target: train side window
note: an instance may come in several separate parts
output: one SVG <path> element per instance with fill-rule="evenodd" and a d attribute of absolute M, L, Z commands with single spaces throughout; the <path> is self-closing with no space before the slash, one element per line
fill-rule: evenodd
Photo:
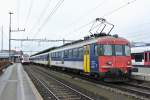
<path fill-rule="evenodd" d="M 61 57 L 61 52 L 58 52 L 58 57 Z"/>
<path fill-rule="evenodd" d="M 148 60 L 147 57 L 147 53 L 145 53 L 144 57 L 145 55 L 144 59 L 145 57 L 145 62 L 149 61 Z"/>
<path fill-rule="evenodd" d="M 69 56 L 71 59 L 72 55 L 72 50 L 69 50 Z"/>
<path fill-rule="evenodd" d="M 67 57 L 67 50 L 65 50 L 64 53 L 64 57 Z"/>
<path fill-rule="evenodd" d="M 78 57 L 78 49 L 76 48 L 74 49 L 73 50 L 73 57 Z"/>
<path fill-rule="evenodd" d="M 55 57 L 55 53 L 53 51 L 53 57 Z"/>
<path fill-rule="evenodd" d="M 131 51 L 129 46 L 127 45 L 125 45 L 125 56 L 130 56 L 131 55 Z M 123 47 L 124 47 L 124 46 L 123 45 Z"/>
<path fill-rule="evenodd" d="M 68 50 L 65 50 L 64 53 L 64 57 L 66 57 L 67 59 L 68 55 Z"/>
<path fill-rule="evenodd" d="M 57 57 L 60 57 L 60 52 L 57 52 Z"/>
<path fill-rule="evenodd" d="M 57 52 L 55 52 L 55 56 L 57 59 Z"/>
<path fill-rule="evenodd" d="M 62 56 L 62 52 L 58 52 L 58 57 L 61 58 Z"/>
<path fill-rule="evenodd" d="M 98 55 L 104 55 L 103 48 L 103 46 L 102 45 L 98 45 L 97 47 L 97 51 Z"/>
<path fill-rule="evenodd" d="M 77 51 L 76 57 L 79 57 L 79 49 L 78 48 L 76 49 Z"/>
<path fill-rule="evenodd" d="M 57 57 L 57 53 L 55 51 L 55 57 Z"/>
<path fill-rule="evenodd" d="M 81 48 L 83 47 L 79 48 L 79 57 L 83 57 L 83 48 Z"/>
<path fill-rule="evenodd" d="M 59 52 L 57 52 L 57 57 L 59 57 Z"/>
<path fill-rule="evenodd" d="M 95 45 L 94 51 L 94 55 L 97 56 L 98 56 L 97 47 L 97 45 Z"/>

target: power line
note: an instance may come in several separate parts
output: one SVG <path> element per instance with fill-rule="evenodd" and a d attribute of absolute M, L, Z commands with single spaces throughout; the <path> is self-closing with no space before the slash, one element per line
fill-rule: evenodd
<path fill-rule="evenodd" d="M 50 11 L 50 13 L 44 21 L 40 26 L 37 31 L 36 33 L 35 31 L 34 37 L 34 39 L 37 35 L 42 29 L 46 24 L 50 18 L 51 18 L 61 5 L 64 1 L 65 0 L 60 0 L 56 5 L 54 9 L 53 9 L 51 13 Z M 35 37 L 35 35 L 36 35 L 36 36 Z"/>
<path fill-rule="evenodd" d="M 110 15 L 114 13 L 127 6 L 135 2 L 137 0 L 133 0 L 133 1 L 128 2 L 125 4 L 109 12 L 103 15 L 102 17 L 105 17 Z"/>
<path fill-rule="evenodd" d="M 49 0 L 49 1 L 42 11 L 41 12 L 37 20 L 32 27 L 29 32 L 33 32 L 31 31 L 37 26 L 35 25 L 39 25 L 38 24 L 44 16 L 44 14 L 50 5 L 52 0 Z"/>
<path fill-rule="evenodd" d="M 20 12 L 19 7 L 20 9 L 20 0 L 17 0 L 17 23 L 19 28 L 19 22 Z"/>
<path fill-rule="evenodd" d="M 30 4 L 27 15 L 25 22 L 25 25 L 24 25 L 26 29 L 26 26 L 28 22 L 29 18 L 31 14 L 31 12 L 33 5 L 34 0 L 29 0 L 31 1 Z"/>
<path fill-rule="evenodd" d="M 97 9 L 101 7 L 107 0 L 103 0 L 105 1 L 101 2 L 95 7 L 91 9 L 81 16 L 75 21 L 70 24 L 69 27 L 72 26 L 72 25 L 77 23 L 85 17 L 83 16 L 86 16 L 93 12 Z"/>
<path fill-rule="evenodd" d="M 109 16 L 110 15 L 114 13 L 127 6 L 130 4 L 134 3 L 136 0 L 134 0 L 129 2 L 128 2 L 125 4 L 107 13 L 102 16 L 103 17 Z M 80 28 L 75 29 L 75 33 L 76 32 L 80 30 L 90 24 L 90 22 L 93 22 L 91 21 L 87 23 L 79 27 Z M 69 31 L 69 33 L 70 33 L 70 32 Z"/>
<path fill-rule="evenodd" d="M 94 20 L 90 21 L 90 22 L 80 26 L 80 27 L 77 28 L 72 31 L 72 32 L 76 32 L 83 28 L 84 28 L 89 25 L 93 23 L 95 20 Z M 70 33 L 71 33 L 71 32 L 70 31 Z"/>
<path fill-rule="evenodd" d="M 144 31 L 150 30 L 148 29 L 143 29 L 145 30 L 140 30 L 131 32 L 123 33 L 125 34 L 120 34 L 120 35 L 133 36 L 143 32 Z"/>
<path fill-rule="evenodd" d="M 41 39 L 30 39 L 26 38 L 28 39 L 12 39 L 10 40 L 17 41 L 23 41 L 21 42 L 25 41 L 29 41 L 42 42 L 72 42 L 76 40 L 67 40 L 63 39 L 53 40 Z"/>

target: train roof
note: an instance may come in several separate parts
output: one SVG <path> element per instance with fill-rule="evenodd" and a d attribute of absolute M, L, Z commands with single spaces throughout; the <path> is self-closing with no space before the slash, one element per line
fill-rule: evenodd
<path fill-rule="evenodd" d="M 47 49 L 46 49 L 42 51 L 36 53 L 32 55 L 31 56 L 31 57 L 34 56 L 38 55 L 49 52 L 50 51 L 58 47 L 52 47 Z"/>
<path fill-rule="evenodd" d="M 48 48 L 48 49 L 41 51 L 33 55 L 31 55 L 31 57 L 34 56 L 45 53 L 49 52 L 53 50 L 64 48 L 67 48 L 68 46 L 79 45 L 87 43 L 85 42 L 92 43 L 94 42 L 108 44 L 109 43 L 113 44 L 117 42 L 119 44 L 120 43 L 124 43 L 125 44 L 129 43 L 129 41 L 123 38 L 119 37 L 116 35 L 110 36 L 112 35 L 101 34 L 100 36 L 98 35 L 84 37 L 84 40 L 80 39 L 81 40 L 74 41 L 70 43 L 67 43 L 61 46 Z"/>
<path fill-rule="evenodd" d="M 144 46 L 140 47 L 135 47 L 131 48 L 131 53 L 141 53 L 146 51 L 150 51 L 150 46 Z"/>
<path fill-rule="evenodd" d="M 97 43 L 100 44 L 119 44 L 117 45 L 122 44 L 129 44 L 129 41 L 127 39 L 121 38 L 122 37 L 117 38 L 110 36 L 109 36 L 102 38 L 98 39 Z"/>

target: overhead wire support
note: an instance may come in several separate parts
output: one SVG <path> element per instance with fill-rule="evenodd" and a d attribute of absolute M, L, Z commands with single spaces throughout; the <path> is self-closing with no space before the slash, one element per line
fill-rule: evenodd
<path fill-rule="evenodd" d="M 89 31 L 95 38 L 96 33 L 97 34 L 103 34 L 104 28 L 105 30 L 107 26 L 110 26 L 110 29 L 106 31 L 109 31 L 106 33 L 105 34 L 109 35 L 111 31 L 114 27 L 115 26 L 107 21 L 105 20 L 107 19 L 101 18 L 96 18 L 96 19 L 91 28 Z M 100 29 L 100 32 L 97 31 L 99 31 Z M 94 31 L 95 29 L 96 31 Z"/>
<path fill-rule="evenodd" d="M 9 13 L 10 17 L 9 30 L 9 59 L 11 62 L 11 32 L 16 32 L 25 31 L 25 29 L 21 30 L 19 28 L 16 30 L 12 30 L 11 27 L 11 15 L 14 13 L 10 12 Z"/>
<path fill-rule="evenodd" d="M 53 40 L 41 39 L 30 39 L 26 38 L 28 39 L 12 39 L 10 40 L 17 41 L 23 41 L 21 42 L 25 41 L 29 41 L 42 42 L 62 42 L 60 41 L 65 42 L 63 41 L 68 42 L 72 42 L 76 40 L 66 40 L 64 39 L 60 40 L 62 39 L 57 40 Z"/>
<path fill-rule="evenodd" d="M 11 30 L 11 32 L 18 32 L 25 31 L 25 27 L 24 29 L 19 29 L 19 28 L 16 30 Z"/>

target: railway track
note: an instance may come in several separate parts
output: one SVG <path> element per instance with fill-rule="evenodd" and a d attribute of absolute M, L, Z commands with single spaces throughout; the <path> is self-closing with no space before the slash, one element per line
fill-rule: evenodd
<path fill-rule="evenodd" d="M 104 86 L 111 88 L 111 91 L 113 88 L 115 92 L 119 90 L 120 90 L 125 93 L 123 93 L 123 94 L 134 97 L 135 98 L 144 100 L 146 100 L 144 99 L 149 100 L 150 96 L 150 87 L 141 85 L 140 84 L 130 83 L 125 82 L 127 83 L 116 83 L 118 84 L 114 83 L 108 83 L 100 81 L 94 80 L 90 78 L 86 77 L 82 77 L 79 75 L 74 74 L 70 73 L 66 73 L 64 74 L 68 74 L 75 78 L 78 78 L 92 82 L 93 84 L 97 84 L 95 86 L 103 85 Z M 47 75 L 51 76 L 49 73 L 48 69 L 47 68 L 37 67 L 35 68 L 37 69 L 44 73 L 47 73 Z M 62 73 L 64 73 L 63 71 Z M 51 73 L 52 75 L 52 72 Z"/>
<path fill-rule="evenodd" d="M 25 69 L 31 78 L 36 84 L 37 82 L 39 86 L 39 83 L 42 87 L 42 88 L 46 89 L 43 91 L 42 89 L 43 94 L 43 98 L 46 100 L 93 100 L 93 99 L 82 93 L 76 90 L 69 86 L 68 86 L 60 81 L 52 77 L 43 71 L 37 68 L 33 67 L 29 66 L 31 67 L 25 67 Z M 46 92 L 46 96 L 45 94 Z"/>
<path fill-rule="evenodd" d="M 79 75 L 75 75 L 71 73 L 68 74 L 73 76 L 71 77 L 78 77 L 78 78 L 86 80 L 91 82 L 91 81 L 96 84 L 99 85 L 99 84 L 112 88 L 114 88 L 116 92 L 116 88 L 118 90 L 120 90 L 124 92 L 128 92 L 124 94 L 126 94 L 126 95 L 134 97 L 140 99 L 149 99 L 150 97 L 150 87 L 141 85 L 140 84 L 130 83 L 125 82 L 127 83 L 116 83 L 118 84 L 114 83 L 116 84 L 112 83 L 108 83 L 100 81 L 94 80 L 90 78 L 86 77 L 82 77 Z M 46 73 L 49 73 L 45 71 L 42 69 L 44 68 L 37 67 L 38 69 L 42 71 Z"/>
<path fill-rule="evenodd" d="M 150 97 L 150 87 L 143 86 L 139 85 L 135 85 L 126 83 L 121 83 L 123 84 L 117 84 L 119 85 L 113 84 L 109 84 L 109 86 L 117 89 L 131 93 L 132 93 L 132 96 L 133 94 L 136 98 L 145 99 L 149 99 Z"/>

